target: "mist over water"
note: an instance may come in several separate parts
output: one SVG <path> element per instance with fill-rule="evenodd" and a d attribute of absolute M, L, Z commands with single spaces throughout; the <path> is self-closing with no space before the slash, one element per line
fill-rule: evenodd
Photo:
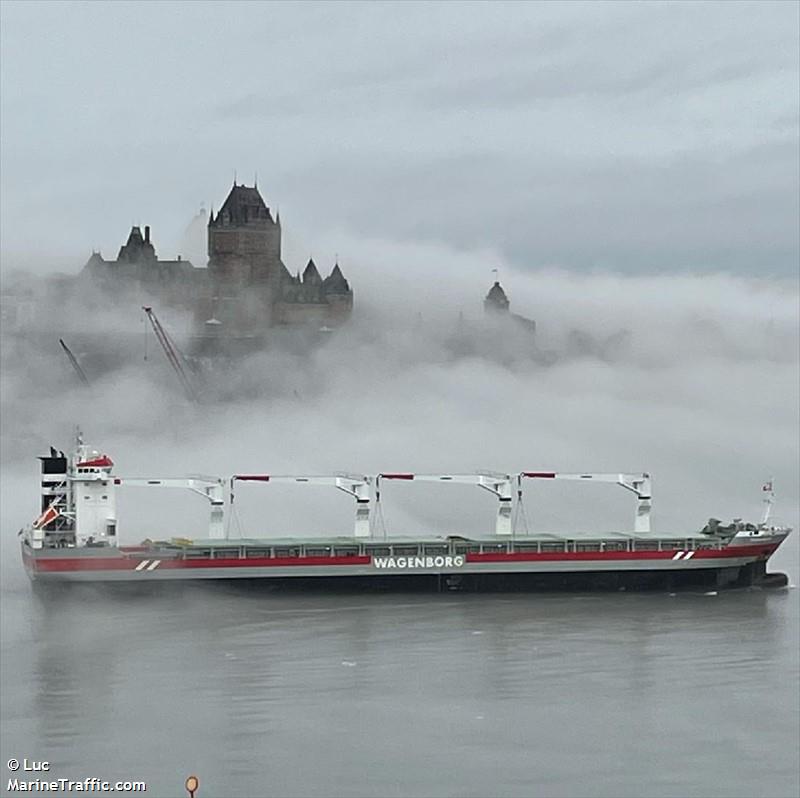
<path fill-rule="evenodd" d="M 38 453 L 71 445 L 74 424 L 128 476 L 179 476 L 191 473 L 467 472 L 477 470 L 649 471 L 654 477 L 654 528 L 682 532 L 699 530 L 708 517 L 758 519 L 761 483 L 773 476 L 778 495 L 775 517 L 798 527 L 798 283 L 729 277 L 577 275 L 555 270 L 524 274 L 500 266 L 513 311 L 537 321 L 535 341 L 518 328 L 483 318 L 489 255 L 412 247 L 386 250 L 380 275 L 371 265 L 380 242 L 353 242 L 347 273 L 356 288 L 356 318 L 315 348 L 274 347 L 232 363 L 200 362 L 195 378 L 203 400 L 189 405 L 151 336 L 147 361 L 138 300 L 112 312 L 99 310 L 89 325 L 119 351 L 111 369 L 92 359 L 98 336 L 74 308 L 48 315 L 35 336 L 6 333 L 2 340 L 2 756 L 50 758 L 57 776 L 146 779 L 153 795 L 180 796 L 184 777 L 196 771 L 203 796 L 792 795 L 798 791 L 798 591 L 705 595 L 523 596 L 283 596 L 221 587 L 188 588 L 170 596 L 116 598 L 88 589 L 52 602 L 32 593 L 20 563 L 15 532 L 37 512 Z M 351 501 L 327 489 L 248 485 L 237 495 L 237 530 L 248 536 L 350 534 Z M 385 492 L 385 524 L 391 534 L 486 534 L 495 508 L 482 492 L 455 486 L 398 485 Z M 612 486 L 556 484 L 526 491 L 526 507 L 531 530 L 631 529 L 635 509 L 627 493 Z M 189 494 L 130 491 L 118 500 L 122 541 L 205 534 L 207 506 Z M 78 384 L 56 342 L 66 322 L 93 383 L 89 392 Z M 800 575 L 796 534 L 770 562 L 796 585 Z M 164 310 L 162 316 L 178 342 L 185 342 L 188 322 Z"/>
<path fill-rule="evenodd" d="M 40 510 L 38 454 L 70 447 L 76 424 L 124 477 L 254 473 L 545 471 L 648 472 L 653 476 L 653 528 L 682 535 L 702 529 L 708 518 L 759 520 L 763 482 L 775 481 L 774 520 L 800 527 L 800 191 L 800 5 L 786 2 L 305 3 L 77 3 L 0 1 L 0 681 L 0 793 L 7 794 L 8 758 L 49 760 L 51 777 L 145 780 L 151 797 L 178 798 L 190 772 L 201 781 L 196 797 L 574 798 L 790 798 L 800 796 L 800 593 L 796 588 L 699 594 L 465 595 L 292 595 L 211 584 L 134 597 L 87 588 L 52 597 L 33 592 L 20 561 L 17 530 Z M 337 332 L 276 333 L 264 350 L 229 359 L 202 356 L 190 317 L 136 291 L 110 298 L 73 279 L 93 251 L 112 258 L 132 226 L 150 227 L 158 257 L 206 264 L 208 219 L 236 180 L 255 185 L 282 224 L 282 260 L 293 273 L 312 257 L 323 275 L 337 262 L 354 291 L 354 318 Z M 352 499 L 328 487 L 242 484 L 228 533 L 255 537 L 349 535 L 353 524 Z M 386 484 L 382 516 L 390 535 L 490 535 L 496 500 L 473 486 Z M 630 531 L 635 509 L 631 495 L 615 485 L 561 483 L 525 486 L 528 531 Z M 206 535 L 208 504 L 191 492 L 121 489 L 118 504 L 121 542 Z M 184 354 L 199 403 L 189 403 L 141 313 L 150 303 Z M 495 278 L 509 294 L 511 311 L 538 325 L 488 319 L 481 304 Z M 800 584 L 800 534 L 796 530 L 769 563 Z M 92 385 L 84 389 L 58 343 L 70 346 Z"/>

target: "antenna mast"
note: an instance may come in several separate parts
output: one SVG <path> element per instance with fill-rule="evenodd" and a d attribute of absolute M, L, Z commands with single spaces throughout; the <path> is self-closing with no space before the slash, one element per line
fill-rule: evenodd
<path fill-rule="evenodd" d="M 771 477 L 768 482 L 763 485 L 762 490 L 764 494 L 763 500 L 764 504 L 764 510 L 762 518 L 762 526 L 764 526 L 768 523 L 771 513 L 775 498 L 774 489 L 774 479 Z"/>

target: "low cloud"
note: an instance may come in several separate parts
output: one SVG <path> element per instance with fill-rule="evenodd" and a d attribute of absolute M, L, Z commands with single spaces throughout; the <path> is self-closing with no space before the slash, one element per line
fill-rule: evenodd
<path fill-rule="evenodd" d="M 4 524 L 18 528 L 36 509 L 36 456 L 50 444 L 67 447 L 76 423 L 130 475 L 255 472 L 282 473 L 378 472 L 384 470 L 467 472 L 485 468 L 513 472 L 525 469 L 590 470 L 649 470 L 655 477 L 655 523 L 660 530 L 695 530 L 710 516 L 755 518 L 760 514 L 760 483 L 773 475 L 779 490 L 779 516 L 798 524 L 798 289 L 797 282 L 696 275 L 629 277 L 611 274 L 581 275 L 554 270 L 523 274 L 498 261 L 513 311 L 538 321 L 535 341 L 519 329 L 485 321 L 481 303 L 492 277 L 486 270 L 488 252 L 461 253 L 422 245 L 390 248 L 385 241 L 347 241 L 356 258 L 346 268 L 356 288 L 356 318 L 320 346 L 304 353 L 276 347 L 236 362 L 199 362 L 198 382 L 205 399 L 197 406 L 189 405 L 152 339 L 149 360 L 142 360 L 140 326 L 109 373 L 92 373 L 94 387 L 88 392 L 78 384 L 57 345 L 56 329 L 35 340 L 3 335 L 2 431 L 4 471 L 15 491 L 3 505 Z M 333 492 L 265 487 L 243 489 L 237 516 L 247 535 L 349 534 L 352 509 L 348 500 Z M 385 524 L 392 534 L 444 533 L 481 534 L 490 528 L 493 507 L 479 491 L 403 485 L 386 493 Z M 626 493 L 614 489 L 557 485 L 528 490 L 528 517 L 533 530 L 630 528 L 634 510 Z M 188 496 L 132 493 L 121 501 L 123 538 L 199 534 L 205 523 L 205 508 Z M 371 267 L 375 251 L 383 251 L 388 269 L 379 273 Z M 132 307 L 121 314 L 138 324 L 138 310 Z M 169 319 L 179 340 L 180 319 Z"/>

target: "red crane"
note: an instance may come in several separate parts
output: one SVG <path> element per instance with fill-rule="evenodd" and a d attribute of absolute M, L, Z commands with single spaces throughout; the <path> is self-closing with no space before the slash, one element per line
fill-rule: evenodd
<path fill-rule="evenodd" d="M 156 316 L 151 306 L 142 306 L 142 307 L 169 362 L 179 379 L 187 397 L 192 402 L 197 402 L 197 395 L 186 371 L 183 364 L 183 357 L 165 329 Z"/>

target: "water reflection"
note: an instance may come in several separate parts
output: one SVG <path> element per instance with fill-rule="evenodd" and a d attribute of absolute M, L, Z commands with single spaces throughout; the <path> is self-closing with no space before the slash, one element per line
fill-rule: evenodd
<path fill-rule="evenodd" d="M 4 674 L 4 688 L 32 698 L 18 706 L 36 720 L 21 743 L 50 757 L 61 769 L 151 780 L 154 794 L 167 794 L 186 772 L 205 769 L 209 794 L 249 795 L 260 791 L 267 776 L 276 795 L 468 795 L 503 794 L 570 794 L 594 785 L 594 794 L 637 794 L 648 773 L 653 794 L 686 794 L 685 776 L 667 764 L 677 756 L 689 762 L 702 751 L 709 769 L 708 794 L 723 794 L 725 784 L 764 793 L 764 784 L 789 784 L 794 766 L 787 742 L 794 721 L 786 703 L 796 697 L 797 595 L 791 592 L 705 595 L 317 596 L 193 588 L 168 596 L 121 598 L 92 592 L 52 601 L 33 596 L 18 604 L 17 633 L 29 628 L 32 638 L 14 649 L 12 675 Z M 759 738 L 773 753 L 769 764 L 741 749 L 740 731 L 759 714 L 771 718 Z M 642 758 L 621 770 L 618 758 L 633 747 Z"/>

